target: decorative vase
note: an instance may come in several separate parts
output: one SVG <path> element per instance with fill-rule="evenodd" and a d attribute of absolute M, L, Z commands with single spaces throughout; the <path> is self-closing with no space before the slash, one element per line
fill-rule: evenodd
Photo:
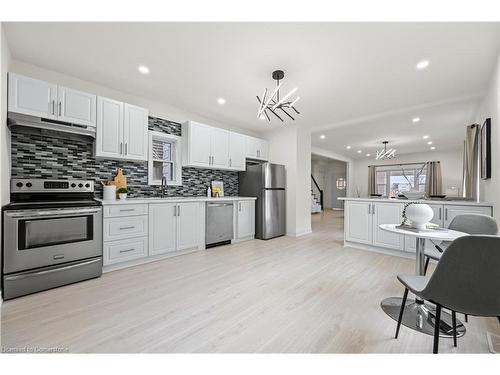
<path fill-rule="evenodd" d="M 411 226 L 418 229 L 425 229 L 427 224 L 434 217 L 434 212 L 430 206 L 426 204 L 414 203 L 408 205 L 405 210 L 406 218 L 411 221 Z"/>
<path fill-rule="evenodd" d="M 121 200 L 125 200 L 127 197 L 127 193 L 119 193 L 118 196 L 119 194 L 119 199 Z"/>
<path fill-rule="evenodd" d="M 114 185 L 107 185 L 103 187 L 103 199 L 106 200 L 116 200 L 116 186 Z"/>

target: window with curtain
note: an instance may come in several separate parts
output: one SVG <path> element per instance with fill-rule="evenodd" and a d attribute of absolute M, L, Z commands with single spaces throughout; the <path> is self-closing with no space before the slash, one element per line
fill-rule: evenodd
<path fill-rule="evenodd" d="M 408 165 L 392 166 L 379 166 L 375 168 L 376 190 L 377 194 L 381 194 L 388 197 L 397 197 L 398 195 L 411 190 L 425 191 L 426 175 L 426 167 L 421 164 L 406 164 Z"/>

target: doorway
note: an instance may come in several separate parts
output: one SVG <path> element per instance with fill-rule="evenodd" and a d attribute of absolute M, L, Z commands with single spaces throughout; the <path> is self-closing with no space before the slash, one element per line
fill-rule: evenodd
<path fill-rule="evenodd" d="M 337 199 L 341 197 L 345 197 L 348 189 L 347 168 L 347 162 L 326 157 L 321 155 L 311 154 L 311 213 L 322 212 L 326 210 L 343 210 L 345 202 Z"/>

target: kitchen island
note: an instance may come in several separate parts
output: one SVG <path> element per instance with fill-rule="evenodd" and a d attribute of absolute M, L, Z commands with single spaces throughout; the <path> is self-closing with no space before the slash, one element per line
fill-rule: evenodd
<path fill-rule="evenodd" d="M 434 216 L 431 222 L 443 227 L 448 227 L 455 216 L 469 213 L 493 216 L 493 207 L 492 203 L 461 200 L 417 200 L 382 198 L 353 198 L 347 197 L 338 199 L 345 201 L 344 214 L 344 246 L 379 252 L 387 254 L 414 258 L 415 249 L 415 240 L 409 237 L 384 231 L 379 228 L 379 224 L 397 224 L 402 222 L 402 212 L 405 204 L 411 202 L 426 203 L 434 210 Z M 425 247 L 429 248 L 434 245 L 428 240 Z"/>
<path fill-rule="evenodd" d="M 206 209 L 206 204 L 210 202 L 233 202 L 233 213 L 232 217 L 233 233 L 232 243 L 244 241 L 253 239 L 255 234 L 255 197 L 245 197 L 233 196 L 214 198 L 190 196 L 182 197 L 128 198 L 124 200 L 101 200 L 103 207 L 103 258 L 104 272 L 184 254 L 205 249 Z"/>

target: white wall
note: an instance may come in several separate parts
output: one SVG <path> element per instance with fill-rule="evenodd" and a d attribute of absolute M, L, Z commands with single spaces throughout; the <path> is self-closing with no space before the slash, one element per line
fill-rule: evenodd
<path fill-rule="evenodd" d="M 269 156 L 270 162 L 285 165 L 287 176 L 286 208 L 287 230 L 287 235 L 298 236 L 311 232 L 310 180 L 311 170 L 311 145 L 310 130 L 302 127 L 298 127 L 294 125 L 287 125 L 284 129 L 276 130 L 267 134 L 266 137 L 269 142 Z"/>
<path fill-rule="evenodd" d="M 359 187 L 360 194 L 363 198 L 368 195 L 368 165 L 381 165 L 403 163 L 423 162 L 432 161 L 440 161 L 441 165 L 443 186 L 443 192 L 452 196 L 452 191 L 456 191 L 456 195 L 461 185 L 462 175 L 462 148 L 456 150 L 439 152 L 439 151 L 398 155 L 396 159 L 380 161 L 370 158 L 355 160 L 353 164 L 353 170 L 352 181 L 354 188 Z M 465 125 L 463 129 L 465 139 Z M 458 188 L 455 190 L 451 190 L 452 187 Z"/>
<path fill-rule="evenodd" d="M 255 136 L 261 136 L 260 132 L 256 132 L 246 129 L 239 128 L 236 124 L 224 124 L 195 114 L 185 110 L 174 107 L 166 103 L 159 102 L 128 94 L 91 82 L 82 80 L 78 78 L 47 69 L 34 65 L 16 60 L 13 58 L 10 64 L 9 71 L 64 86 L 84 91 L 98 95 L 140 106 L 147 108 L 151 116 L 158 117 L 182 123 L 188 120 L 193 120 L 226 129 L 234 130 L 244 134 Z"/>
<path fill-rule="evenodd" d="M 311 150 L 312 154 L 313 154 L 345 162 L 347 165 L 347 187 L 346 196 L 354 196 L 354 185 L 352 177 L 354 173 L 353 168 L 354 160 L 350 158 L 340 154 L 327 150 L 316 147 L 312 147 Z"/>
<path fill-rule="evenodd" d="M 499 101 L 500 97 L 499 93 L 500 87 L 500 57 L 498 58 L 488 91 L 478 107 L 475 117 L 475 123 L 482 124 L 487 117 L 491 118 L 491 158 L 492 164 L 491 175 L 491 179 L 485 180 L 480 180 L 480 200 L 493 203 L 494 207 L 494 216 L 500 223 L 500 132 L 500 105 Z"/>

